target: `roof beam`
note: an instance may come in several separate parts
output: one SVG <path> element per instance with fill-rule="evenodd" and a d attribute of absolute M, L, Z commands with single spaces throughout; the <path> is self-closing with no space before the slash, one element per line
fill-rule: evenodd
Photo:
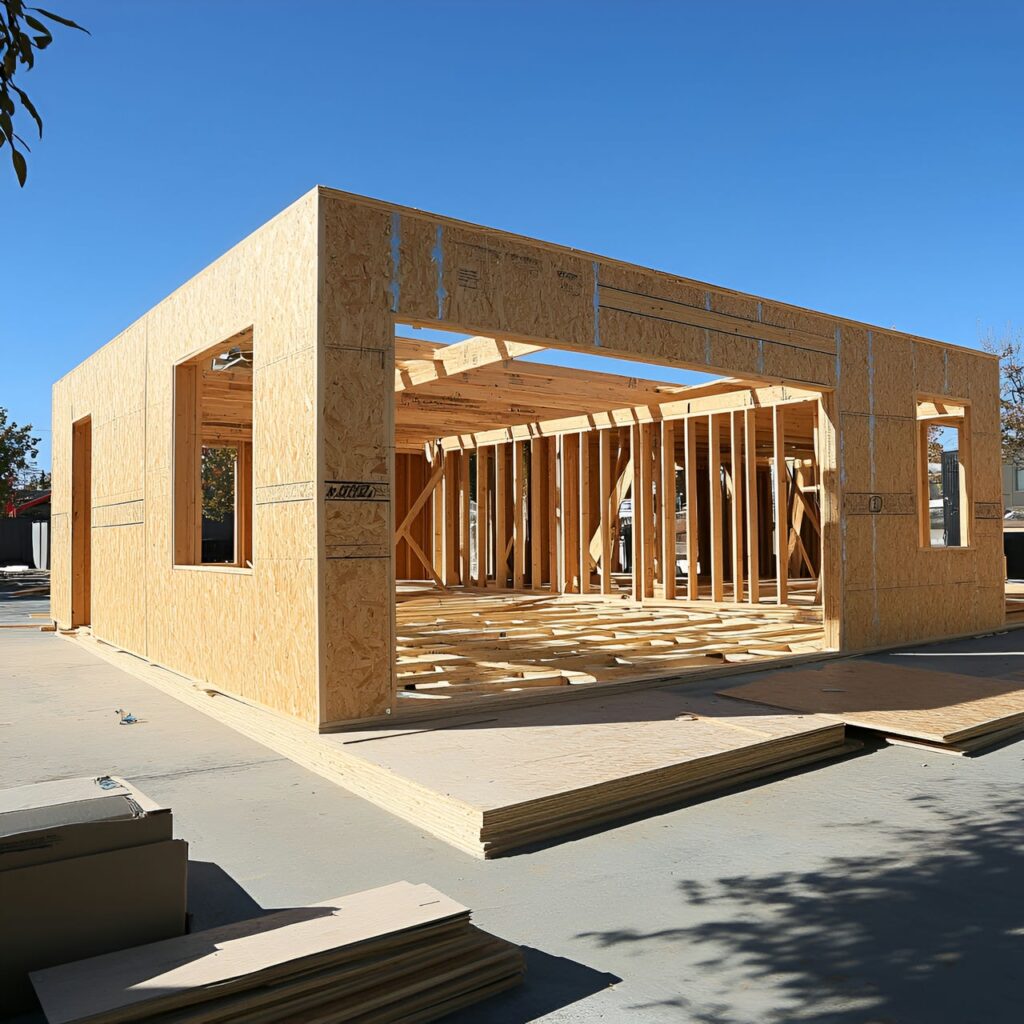
<path fill-rule="evenodd" d="M 510 341 L 488 337 L 479 336 L 436 349 L 433 359 L 416 361 L 417 365 L 409 365 L 395 370 L 395 392 L 401 392 L 419 385 L 492 364 L 506 361 L 542 350 L 543 346 Z"/>
<path fill-rule="evenodd" d="M 775 385 L 748 388 L 721 395 L 700 396 L 700 385 L 694 387 L 696 397 L 648 406 L 638 406 L 595 412 L 552 420 L 496 428 L 469 435 L 455 434 L 442 438 L 442 447 L 447 451 L 474 447 L 481 444 L 505 443 L 512 440 L 527 440 L 536 436 L 551 436 L 564 433 L 598 429 L 630 427 L 638 423 L 671 420 L 753 407 L 771 407 L 818 400 L 821 394 L 817 390 Z"/>

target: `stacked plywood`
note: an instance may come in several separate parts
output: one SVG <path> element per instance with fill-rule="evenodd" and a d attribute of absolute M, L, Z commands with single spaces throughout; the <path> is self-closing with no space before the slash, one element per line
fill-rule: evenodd
<path fill-rule="evenodd" d="M 657 690 L 600 699 L 510 711 L 488 717 L 466 718 L 441 728 L 397 728 L 321 737 L 362 762 L 360 773 L 368 781 L 372 772 L 374 798 L 394 813 L 419 824 L 446 841 L 477 856 L 491 857 L 537 842 L 552 840 L 662 808 L 849 751 L 841 722 L 783 712 L 766 713 L 735 701 Z"/>
<path fill-rule="evenodd" d="M 1018 679 L 984 678 L 965 674 L 913 669 L 892 662 L 865 659 L 830 662 L 815 668 L 774 673 L 748 684 L 720 691 L 724 695 L 760 704 L 829 716 L 848 725 L 880 733 L 890 742 L 926 746 L 957 754 L 973 753 L 1024 732 L 1024 689 Z"/>
<path fill-rule="evenodd" d="M 211 696 L 164 671 L 90 641 L 78 641 L 95 653 L 360 796 L 476 857 L 494 856 L 531 843 L 553 840 L 845 753 L 860 744 L 848 745 L 842 723 L 825 717 L 762 709 L 739 701 L 653 689 L 505 710 L 487 708 L 440 723 L 408 723 L 314 736 L 297 724 L 223 696 Z"/>
<path fill-rule="evenodd" d="M 220 1022 L 355 1022 L 430 1021 L 519 983 L 523 969 L 521 950 L 470 925 L 469 910 L 428 886 L 401 882 L 310 906 L 274 912 L 255 919 L 37 972 L 31 977 L 50 1024 L 112 1024 L 140 1020 L 196 1024 Z"/>

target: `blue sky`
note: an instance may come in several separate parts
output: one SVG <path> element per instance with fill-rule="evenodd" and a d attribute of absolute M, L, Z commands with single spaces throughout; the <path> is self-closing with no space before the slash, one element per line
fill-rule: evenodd
<path fill-rule="evenodd" d="M 228 2 L 224 0 L 49 0 L 50 6 L 90 27 L 91 38 L 66 30 L 21 82 L 42 112 L 46 133 L 30 155 L 29 184 L 21 191 L 0 151 L 0 296 L 0 401 L 18 421 L 49 428 L 50 383 L 238 240 L 318 182 L 870 322 L 973 346 L 984 331 L 1024 323 L 1022 272 L 1024 130 L 1019 66 L 1024 6 L 1013 3 L 514 3 Z"/>

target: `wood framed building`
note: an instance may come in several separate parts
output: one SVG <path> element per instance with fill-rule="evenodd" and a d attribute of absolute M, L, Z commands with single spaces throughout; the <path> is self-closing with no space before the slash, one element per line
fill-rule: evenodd
<path fill-rule="evenodd" d="M 987 354 L 870 326 L 363 197 L 317 187 L 219 259 L 55 384 L 53 396 L 52 616 L 60 628 L 88 626 L 95 637 L 211 687 L 322 729 L 399 713 L 437 714 L 474 700 L 645 681 L 732 664 L 832 650 L 849 652 L 994 628 L 1004 621 L 997 359 Z M 699 370 L 715 378 L 690 386 L 521 361 L 544 348 Z M 930 527 L 932 431 L 953 431 L 958 453 L 950 462 L 959 525 L 956 546 L 939 546 Z"/>

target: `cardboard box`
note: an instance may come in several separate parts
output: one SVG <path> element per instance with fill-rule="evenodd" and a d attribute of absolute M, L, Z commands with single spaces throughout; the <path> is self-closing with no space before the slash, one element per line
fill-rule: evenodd
<path fill-rule="evenodd" d="M 8 1014 L 36 1005 L 27 972 L 141 944 L 179 936 L 185 933 L 188 844 L 180 840 L 168 840 L 0 871 L 0 1007 Z"/>
<path fill-rule="evenodd" d="M 0 871 L 172 839 L 171 809 L 160 805 L 119 777 L 103 776 L 52 781 L 0 791 Z"/>

